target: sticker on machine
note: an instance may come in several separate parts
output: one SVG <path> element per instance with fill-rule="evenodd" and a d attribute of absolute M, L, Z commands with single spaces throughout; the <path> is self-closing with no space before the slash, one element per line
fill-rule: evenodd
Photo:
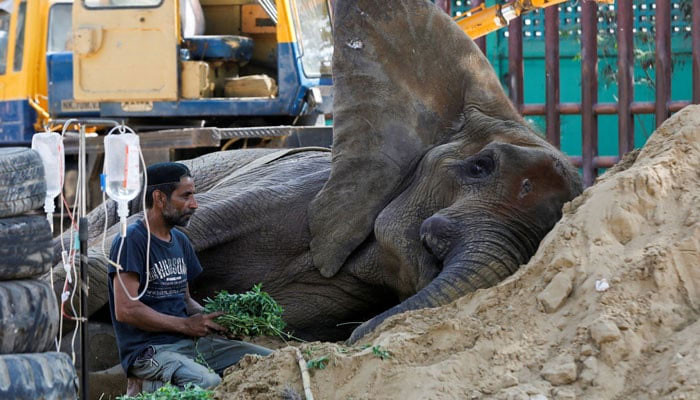
<path fill-rule="evenodd" d="M 148 112 L 153 110 L 153 101 L 129 101 L 127 102 L 121 102 L 121 107 L 122 111 L 127 112 Z"/>
<path fill-rule="evenodd" d="M 99 102 L 86 102 L 71 100 L 61 100 L 61 111 L 66 112 L 96 111 L 99 111 Z"/>

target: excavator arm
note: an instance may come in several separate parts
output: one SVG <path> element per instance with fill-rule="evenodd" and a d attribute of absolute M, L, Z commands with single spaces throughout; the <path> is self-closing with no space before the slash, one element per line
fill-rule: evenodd
<path fill-rule="evenodd" d="M 473 39 L 478 38 L 508 25 L 510 21 L 524 14 L 534 10 L 541 9 L 566 2 L 568 0 L 514 0 L 503 4 L 498 4 L 488 7 L 483 3 L 477 7 L 471 9 L 466 13 L 455 18 L 455 20 L 465 33 Z M 594 0 L 598 3 L 613 4 L 615 0 Z"/>

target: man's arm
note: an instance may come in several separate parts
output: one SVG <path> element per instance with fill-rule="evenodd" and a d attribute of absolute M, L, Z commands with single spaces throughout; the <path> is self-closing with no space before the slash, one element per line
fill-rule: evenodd
<path fill-rule="evenodd" d="M 197 314 L 184 318 L 167 315 L 156 311 L 139 301 L 134 301 L 128 298 L 119 280 L 120 276 L 128 293 L 133 297 L 138 296 L 139 280 L 138 274 L 131 272 L 123 272 L 118 275 L 115 274 L 113 280 L 115 317 L 117 321 L 131 325 L 146 331 L 157 332 L 168 332 L 179 333 L 193 337 L 200 337 L 205 336 L 213 331 L 223 331 L 223 328 L 212 320 L 223 313 L 219 312 L 205 315 Z"/>
<path fill-rule="evenodd" d="M 189 285 L 188 283 L 185 294 L 186 311 L 188 315 L 192 315 L 204 312 L 204 307 L 191 297 L 189 289 Z"/>

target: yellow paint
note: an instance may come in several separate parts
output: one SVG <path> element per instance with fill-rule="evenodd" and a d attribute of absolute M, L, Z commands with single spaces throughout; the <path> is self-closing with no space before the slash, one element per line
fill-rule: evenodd
<path fill-rule="evenodd" d="M 45 112 L 37 112 L 38 116 L 38 124 L 45 122 L 48 108 L 48 83 L 46 57 L 48 29 L 48 19 L 50 6 L 61 1 L 53 1 L 42 0 L 33 2 L 38 5 L 38 17 L 37 22 L 32 29 L 34 38 L 33 57 L 34 69 L 29 68 L 25 70 L 28 76 L 28 80 L 32 80 L 31 76 L 35 77 L 28 96 L 33 100 L 37 107 Z"/>
<path fill-rule="evenodd" d="M 489 33 L 502 27 L 507 26 L 508 23 L 505 18 L 501 17 L 501 9 L 500 5 L 493 6 L 488 8 L 483 3 L 478 6 L 468 11 L 466 15 L 457 17 L 456 22 L 461 28 L 470 38 L 475 39 L 484 36 Z"/>
<path fill-rule="evenodd" d="M 15 50 L 17 39 L 18 12 L 21 1 L 14 2 L 10 19 L 10 28 L 8 33 L 7 52 L 7 63 L 5 73 L 0 75 L 0 101 L 9 100 L 28 100 L 30 104 L 37 112 L 38 117 L 37 130 L 47 120 L 48 100 L 48 90 L 47 67 L 45 58 L 48 29 L 48 17 L 50 6 L 56 3 L 65 2 L 65 0 L 26 0 L 25 28 L 22 61 L 21 69 L 14 71 Z"/>
<path fill-rule="evenodd" d="M 478 6 L 471 9 L 462 15 L 455 17 L 455 21 L 470 38 L 475 39 L 497 30 L 508 25 L 511 19 L 534 10 L 541 9 L 563 3 L 568 0 L 513 0 L 506 3 L 486 7 L 483 3 Z M 597 3 L 608 4 L 613 4 L 615 0 L 592 0 Z"/>
<path fill-rule="evenodd" d="M 39 57 L 46 51 L 46 34 L 47 24 L 42 22 L 47 20 L 50 1 L 46 0 L 25 0 L 26 8 L 23 52 L 21 69 L 17 71 L 14 70 L 15 51 L 17 38 L 18 11 L 22 2 L 18 0 L 14 2 L 10 19 L 10 25 L 7 44 L 7 61 L 5 73 L 0 76 L 0 100 L 14 100 L 35 99 L 38 107 L 46 109 L 47 103 L 46 62 Z"/>
<path fill-rule="evenodd" d="M 160 6 L 153 8 L 91 9 L 84 7 L 81 0 L 73 5 L 73 28 L 76 45 L 73 61 L 74 81 L 74 98 L 79 101 L 89 101 L 178 100 L 178 57 L 176 51 L 179 40 L 177 1 L 163 1 Z"/>
<path fill-rule="evenodd" d="M 48 121 L 50 118 L 50 116 L 46 109 L 42 107 L 41 106 L 38 102 L 39 101 L 34 100 L 30 98 L 29 97 L 28 102 L 32 108 L 37 112 L 39 120 Z"/>
<path fill-rule="evenodd" d="M 101 101 L 176 100 L 178 96 L 178 61 L 177 46 L 181 41 L 178 1 L 164 0 L 159 8 L 145 9 L 85 9 L 81 1 L 77 1 L 73 10 L 73 25 L 76 35 L 73 45 L 76 52 L 74 56 L 74 86 L 76 101 Z M 0 100 L 31 100 L 30 104 L 36 109 L 40 122 L 45 122 L 48 108 L 48 83 L 46 59 L 49 11 L 52 5 L 58 3 L 73 3 L 73 0 L 26 0 L 25 35 L 22 69 L 18 71 L 13 70 L 18 10 L 22 0 L 15 0 L 10 18 L 10 28 L 8 33 L 7 66 L 5 73 L 0 75 Z M 280 0 L 276 2 L 279 20 L 275 33 L 264 35 L 252 35 L 260 45 L 274 45 L 274 36 L 278 44 L 296 41 L 290 1 Z M 256 4 L 255 0 L 201 0 L 206 15 L 207 6 L 236 8 L 238 31 L 242 23 L 240 6 Z"/>
<path fill-rule="evenodd" d="M 174 20 L 174 24 L 176 29 L 177 35 L 177 43 L 182 43 L 183 38 L 182 35 L 182 27 L 181 22 L 179 17 L 180 15 L 180 1 L 178 0 L 179 1 L 174 1 L 175 12 L 173 16 Z"/>
<path fill-rule="evenodd" d="M 277 39 L 278 43 L 291 43 L 297 41 L 293 27 L 293 22 L 290 17 L 292 15 L 289 1 L 276 1 L 278 17 L 277 30 Z"/>

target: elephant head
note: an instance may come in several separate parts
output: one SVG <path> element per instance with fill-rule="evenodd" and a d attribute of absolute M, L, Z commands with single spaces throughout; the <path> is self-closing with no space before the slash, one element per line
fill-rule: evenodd
<path fill-rule="evenodd" d="M 336 0 L 334 12 L 334 141 L 330 178 L 309 206 L 310 246 L 314 264 L 326 278 L 336 274 L 354 250 L 367 241 L 374 240 L 379 250 L 379 264 L 385 276 L 391 276 L 402 302 L 357 328 L 351 340 L 359 338 L 389 316 L 403 311 L 446 304 L 473 290 L 492 286 L 513 272 L 533 255 L 540 241 L 561 216 L 561 206 L 581 192 L 580 178 L 567 159 L 526 124 L 504 93 L 494 71 L 478 48 L 444 12 L 426 0 Z"/>

